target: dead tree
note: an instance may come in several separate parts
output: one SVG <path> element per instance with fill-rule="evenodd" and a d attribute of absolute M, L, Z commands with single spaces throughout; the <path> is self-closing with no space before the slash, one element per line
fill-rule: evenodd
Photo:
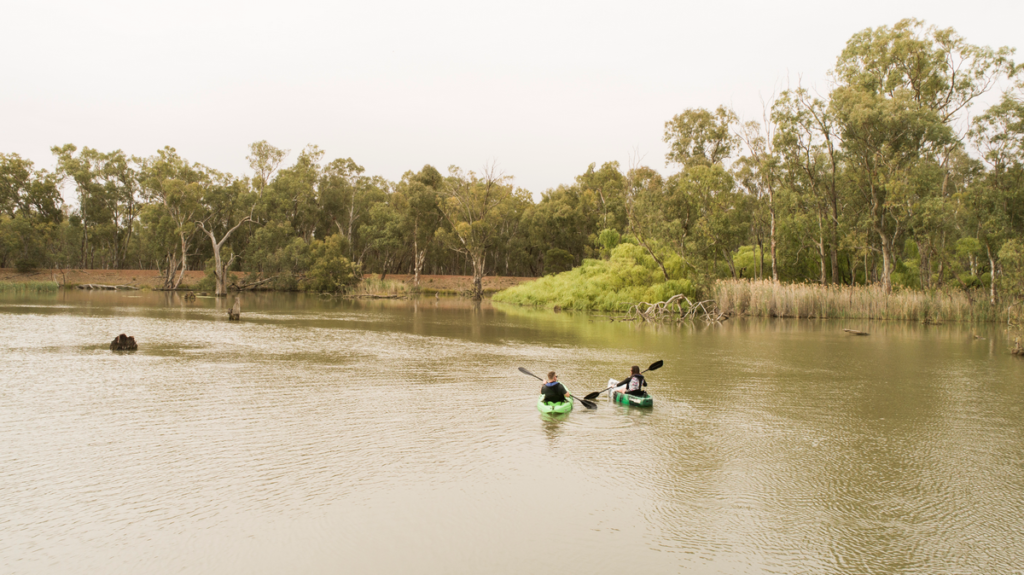
<path fill-rule="evenodd" d="M 232 308 L 228 313 L 229 320 L 233 320 L 237 321 L 240 320 L 240 298 L 236 298 L 234 304 Z"/>

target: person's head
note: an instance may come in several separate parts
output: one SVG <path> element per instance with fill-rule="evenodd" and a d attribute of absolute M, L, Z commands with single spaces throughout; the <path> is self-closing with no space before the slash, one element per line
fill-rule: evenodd
<path fill-rule="evenodd" d="M 557 376 L 555 371 L 550 371 L 547 375 L 547 381 L 552 382 L 550 381 L 555 381 L 557 380 Z"/>
<path fill-rule="evenodd" d="M 632 366 L 631 369 L 631 375 L 638 375 L 640 374 L 640 370 L 639 366 Z"/>

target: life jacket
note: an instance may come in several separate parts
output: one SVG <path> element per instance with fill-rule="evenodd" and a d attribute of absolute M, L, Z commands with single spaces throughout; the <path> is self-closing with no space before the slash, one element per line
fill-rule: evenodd
<path fill-rule="evenodd" d="M 642 386 L 646 384 L 645 379 L 641 374 L 637 374 L 630 377 L 629 381 L 626 384 L 626 392 L 638 392 L 642 390 Z"/>
<path fill-rule="evenodd" d="M 542 387 L 542 395 L 543 393 L 545 403 L 561 403 L 567 400 L 566 396 L 567 390 L 559 381 L 549 383 L 545 383 Z"/>

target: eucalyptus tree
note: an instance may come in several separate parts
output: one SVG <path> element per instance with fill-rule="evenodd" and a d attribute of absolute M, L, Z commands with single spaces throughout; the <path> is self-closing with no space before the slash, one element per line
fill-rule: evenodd
<path fill-rule="evenodd" d="M 741 144 L 741 140 L 735 132 L 734 128 L 739 121 L 735 112 L 721 105 L 713 112 L 703 108 L 691 108 L 675 116 L 665 124 L 663 140 L 669 144 L 669 151 L 666 155 L 666 165 L 678 164 L 685 168 L 695 165 L 710 165 L 723 164 Z"/>
<path fill-rule="evenodd" d="M 250 152 L 246 158 L 253 173 L 250 182 L 254 192 L 260 197 L 273 180 L 275 174 L 290 151 L 278 148 L 270 144 L 265 139 L 249 145 Z"/>
<path fill-rule="evenodd" d="M 308 244 L 321 226 L 322 212 L 319 205 L 320 189 L 323 171 L 321 163 L 325 153 L 314 145 L 308 145 L 301 151 L 293 165 L 279 170 L 269 185 L 263 187 L 262 194 L 258 191 L 260 202 L 257 210 L 262 221 L 289 221 L 294 232 Z M 259 190 L 263 176 L 258 171 L 251 179 L 254 190 Z M 320 229 L 320 236 L 330 235 L 327 230 Z"/>
<path fill-rule="evenodd" d="M 671 276 L 665 266 L 665 254 L 659 254 L 660 240 L 665 235 L 666 217 L 664 206 L 664 179 L 658 172 L 647 166 L 635 165 L 625 175 L 625 188 L 627 223 L 627 231 L 648 254 L 658 266 L 667 282 Z"/>
<path fill-rule="evenodd" d="M 247 181 L 235 179 L 228 175 L 211 172 L 211 185 L 207 186 L 200 197 L 201 215 L 194 220 L 197 226 L 209 238 L 214 262 L 215 292 L 218 297 L 226 295 L 226 273 L 238 255 L 233 250 L 225 263 L 222 251 L 225 244 L 237 230 L 247 223 L 254 221 L 254 212 L 258 198 L 257 193 L 250 191 Z"/>
<path fill-rule="evenodd" d="M 713 111 L 698 108 L 686 110 L 665 124 L 664 141 L 670 144 L 670 150 L 666 155 L 666 165 L 679 165 L 682 171 L 670 177 L 662 192 L 643 209 L 662 231 L 658 235 L 670 241 L 690 266 L 710 276 L 715 274 L 714 263 L 722 255 L 732 275 L 737 276 L 732 253 L 749 238 L 750 213 L 752 206 L 736 190 L 736 180 L 726 164 L 743 143 L 737 132 L 738 116 L 723 106 Z"/>
<path fill-rule="evenodd" d="M 397 186 L 392 198 L 391 206 L 399 216 L 404 243 L 412 248 L 411 254 L 414 289 L 420 289 L 420 278 L 428 252 L 434 240 L 436 232 L 442 221 L 442 215 L 439 209 L 439 189 L 443 186 L 444 178 L 433 166 L 426 165 L 417 173 L 407 172 Z"/>
<path fill-rule="evenodd" d="M 540 202 L 535 204 L 531 201 L 523 206 L 523 238 L 526 243 L 516 248 L 534 253 L 536 261 L 543 262 L 543 273 L 563 271 L 581 263 L 584 257 L 593 257 L 595 243 L 603 224 L 602 203 L 599 193 L 593 189 L 577 185 L 563 186 L 542 193 Z M 510 250 L 505 250 L 506 258 L 514 257 Z"/>
<path fill-rule="evenodd" d="M 36 170 L 32 161 L 22 158 L 17 154 L 0 154 L 0 213 L 5 213 L 12 218 L 19 213 L 41 221 L 56 223 L 63 221 L 62 202 L 59 187 L 59 180 L 57 176 L 45 170 Z"/>
<path fill-rule="evenodd" d="M 942 157 L 959 142 L 951 126 L 975 99 L 993 87 L 998 79 L 1010 70 L 1009 49 L 996 50 L 970 45 L 952 30 L 926 26 L 920 20 L 906 19 L 894 25 L 865 30 L 853 35 L 838 58 L 834 73 L 838 83 L 831 100 L 854 177 L 853 181 L 870 207 L 872 229 L 878 238 L 883 262 L 882 281 L 885 289 L 890 291 L 894 248 L 909 225 L 922 188 L 911 181 L 924 162 L 942 163 Z"/>
<path fill-rule="evenodd" d="M 20 269 L 25 270 L 41 265 L 47 260 L 54 264 L 55 250 L 46 249 L 62 236 L 63 213 L 61 209 L 62 202 L 56 176 L 44 170 L 35 170 L 32 162 L 17 155 L 0 153 L 0 267 L 12 263 Z"/>
<path fill-rule="evenodd" d="M 348 257 L 354 260 L 358 259 L 356 255 L 364 253 L 364 248 L 359 241 L 358 234 L 360 225 L 366 221 L 373 205 L 386 199 L 391 184 L 382 178 L 364 175 L 365 169 L 350 158 L 339 158 L 325 165 L 321 174 L 318 197 L 321 214 L 327 225 L 333 225 L 347 239 L 349 252 Z"/>
<path fill-rule="evenodd" d="M 365 254 L 372 253 L 375 257 L 377 268 L 383 281 L 387 273 L 391 272 L 408 251 L 408 245 L 405 241 L 402 216 L 392 205 L 393 196 L 385 200 L 374 204 L 370 209 L 366 222 L 360 226 L 360 237 L 362 241 L 364 255 L 360 257 L 361 261 L 365 259 Z"/>
<path fill-rule="evenodd" d="M 740 178 L 756 202 L 766 202 L 769 219 L 769 246 L 772 275 L 772 280 L 777 282 L 779 278 L 777 259 L 777 225 L 776 194 L 780 185 L 782 159 L 776 150 L 777 144 L 775 136 L 779 129 L 766 111 L 763 124 L 753 121 L 743 123 L 740 127 L 740 134 L 748 154 L 740 159 L 745 178 Z M 821 281 L 824 282 L 824 272 Z"/>
<path fill-rule="evenodd" d="M 610 229 L 622 234 L 628 226 L 626 212 L 626 197 L 625 193 L 626 181 L 625 175 L 621 172 L 619 162 L 604 162 L 598 170 L 595 163 L 591 163 L 586 171 L 575 178 L 575 183 L 580 189 L 580 193 L 585 193 L 589 190 L 595 194 L 599 202 L 600 208 L 600 230 Z"/>
<path fill-rule="evenodd" d="M 1016 90 L 1007 92 L 1002 100 L 974 120 L 971 136 L 990 168 L 977 182 L 969 197 L 978 218 L 979 239 L 984 247 L 991 268 L 990 301 L 995 304 L 998 269 L 997 259 L 1002 260 L 1001 254 L 1006 243 L 1015 242 L 1006 250 L 1008 266 L 1021 265 L 1016 255 L 1021 252 L 1020 243 L 1024 235 L 1024 79 L 1020 79 Z M 1006 287 L 1017 294 L 1024 293 L 1024 286 L 1011 283 Z M 1009 278 L 1020 278 L 1023 270 L 1012 270 Z"/>
<path fill-rule="evenodd" d="M 79 211 L 83 226 L 81 253 L 82 267 L 95 267 L 95 250 L 97 242 L 104 252 L 101 257 L 107 267 L 121 268 L 130 244 L 139 208 L 138 197 L 139 191 L 138 174 L 133 162 L 121 150 L 105 153 L 86 147 L 80 151 L 72 144 L 50 148 L 57 157 L 57 173 L 63 179 L 69 178 L 74 181 L 79 198 Z"/>
<path fill-rule="evenodd" d="M 485 273 L 488 253 L 498 237 L 504 205 L 513 200 L 513 189 L 511 178 L 501 173 L 493 165 L 487 167 L 480 176 L 473 172 L 465 172 L 455 166 L 451 166 L 442 186 L 439 208 L 448 226 L 437 228 L 436 237 L 440 242 L 454 252 L 464 255 L 471 261 L 473 275 L 472 297 L 478 301 L 482 298 L 482 279 Z"/>
<path fill-rule="evenodd" d="M 803 227 L 813 231 L 812 241 L 818 249 L 820 258 L 824 260 L 824 251 L 828 250 L 832 282 L 840 282 L 839 262 L 841 194 L 841 174 L 843 163 L 840 150 L 841 143 L 835 118 L 826 100 L 811 96 L 805 88 L 784 91 L 772 106 L 771 119 L 777 127 L 774 137 L 774 148 L 779 151 L 782 173 L 788 190 L 797 196 L 791 198 L 793 205 L 811 209 L 816 225 Z M 826 282 L 823 260 L 821 265 L 820 282 Z M 804 214 L 792 214 L 799 217 Z"/>
<path fill-rule="evenodd" d="M 160 246 L 161 259 L 167 262 L 165 287 L 176 289 L 181 283 L 188 266 L 188 259 L 198 227 L 195 221 L 203 219 L 204 207 L 201 200 L 206 188 L 212 185 L 209 170 L 200 164 L 190 162 L 180 156 L 174 148 L 168 146 L 158 151 L 156 155 L 137 161 L 140 166 L 140 181 L 143 199 L 154 203 L 162 209 L 150 209 L 143 222 L 149 224 L 151 241 L 159 241 L 161 227 L 169 227 L 177 242 Z M 166 215 L 168 226 L 162 226 L 162 220 Z M 173 277 L 180 266 L 180 273 Z"/>

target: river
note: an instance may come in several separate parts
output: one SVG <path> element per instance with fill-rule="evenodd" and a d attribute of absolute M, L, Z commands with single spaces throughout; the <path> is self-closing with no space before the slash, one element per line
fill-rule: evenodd
<path fill-rule="evenodd" d="M 171 292 L 65 292 L 53 295 L 0 295 L 0 573 L 96 573 L 114 574 L 449 573 L 1019 574 L 1024 571 L 1024 362 L 1008 354 L 1008 334 L 1003 327 L 856 321 L 738 320 L 717 325 L 649 326 L 609 321 L 607 317 L 532 310 L 452 299 L 350 301 L 291 294 L 245 294 L 241 322 L 227 322 L 228 301 L 205 297 L 189 303 Z M 516 371 L 520 365 L 539 375 L 553 368 L 579 397 L 660 358 L 665 367 L 648 374 L 655 407 L 643 410 L 608 403 L 552 420 L 534 409 L 540 383 Z M 138 352 L 110 352 L 107 343 L 120 332 L 138 339 Z M 843 327 L 869 331 L 868 337 L 850 336 Z"/>

